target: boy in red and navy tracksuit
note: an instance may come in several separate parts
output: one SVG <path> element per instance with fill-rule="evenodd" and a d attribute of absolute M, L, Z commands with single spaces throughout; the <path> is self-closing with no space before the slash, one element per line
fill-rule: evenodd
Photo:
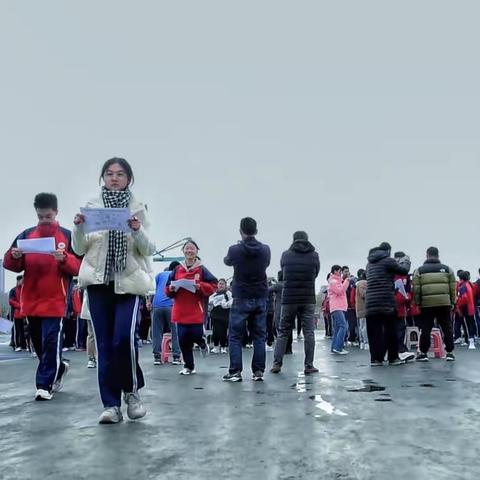
<path fill-rule="evenodd" d="M 66 313 L 68 298 L 69 286 L 73 276 L 78 275 L 80 260 L 71 250 L 71 232 L 61 227 L 56 220 L 58 211 L 56 195 L 48 193 L 40 193 L 35 197 L 34 206 L 39 221 L 37 226 L 25 230 L 18 236 L 4 256 L 4 267 L 14 272 L 24 272 L 24 279 L 21 302 L 22 312 L 27 318 L 31 340 L 39 360 L 39 364 L 36 375 L 36 400 L 50 400 L 53 392 L 61 389 L 68 364 L 62 361 L 62 320 Z M 24 253 L 18 249 L 17 240 L 24 239 L 49 238 L 54 237 L 56 250 L 50 254 L 40 253 Z"/>
<path fill-rule="evenodd" d="M 217 280 L 201 263 L 197 256 L 198 248 L 196 243 L 191 240 L 184 245 L 185 262 L 183 262 L 172 271 L 165 287 L 165 294 L 169 297 L 174 299 L 174 304 L 172 310 L 172 321 L 177 324 L 179 343 L 184 362 L 184 369 L 178 373 L 185 375 L 195 373 L 194 366 L 193 347 L 195 343 L 199 345 L 204 355 L 209 351 L 205 341 L 203 329 L 208 298 L 217 290 Z M 170 282 L 182 279 L 194 280 L 196 289 L 195 293 L 182 288 L 175 290 Z"/>
<path fill-rule="evenodd" d="M 16 352 L 17 351 L 25 350 L 27 347 L 24 324 L 24 316 L 21 307 L 21 294 L 22 290 L 23 276 L 17 276 L 17 282 L 16 287 L 11 289 L 9 293 L 9 304 L 11 308 L 11 319 L 13 323 L 12 336 L 12 346 Z"/>

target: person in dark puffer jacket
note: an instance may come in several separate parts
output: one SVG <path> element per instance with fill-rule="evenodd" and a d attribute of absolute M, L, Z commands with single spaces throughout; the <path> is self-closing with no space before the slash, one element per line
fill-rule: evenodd
<path fill-rule="evenodd" d="M 289 336 L 293 328 L 296 316 L 301 322 L 305 338 L 304 346 L 305 352 L 304 373 L 309 374 L 318 372 L 313 363 L 315 347 L 314 324 L 314 314 L 316 302 L 315 287 L 315 280 L 320 270 L 320 263 L 318 255 L 314 247 L 308 240 L 308 235 L 302 231 L 296 231 L 293 236 L 293 243 L 290 248 L 282 254 L 281 265 L 283 273 L 284 285 L 282 297 L 282 311 L 279 330 L 279 334 L 275 348 L 274 361 L 271 373 L 280 373 Z"/>
<path fill-rule="evenodd" d="M 366 308 L 367 320 L 367 331 L 369 342 L 372 366 L 383 365 L 385 354 L 388 350 L 388 358 L 390 365 L 397 365 L 405 363 L 398 358 L 398 345 L 395 328 L 396 316 L 396 309 L 394 279 L 396 275 L 407 275 L 410 268 L 410 259 L 406 256 L 397 260 L 391 259 L 391 245 L 384 241 L 380 246 L 370 250 L 368 259 L 367 274 Z"/>

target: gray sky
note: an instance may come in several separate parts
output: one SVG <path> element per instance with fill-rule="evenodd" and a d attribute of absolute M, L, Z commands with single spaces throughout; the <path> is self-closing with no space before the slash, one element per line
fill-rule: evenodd
<path fill-rule="evenodd" d="M 332 263 L 349 264 L 353 270 L 364 265 L 369 248 L 385 240 L 410 254 L 415 265 L 422 261 L 426 246 L 438 245 L 444 262 L 476 272 L 480 264 L 478 214 L 480 71 L 478 58 L 480 5 L 475 1 L 259 1 L 105 1 L 29 1 L 3 0 L 0 7 L 0 45 L 2 62 L 0 122 L 3 232 L 0 247 L 4 252 L 18 232 L 34 223 L 33 196 L 40 191 L 55 191 L 60 198 L 60 223 L 69 228 L 77 208 L 98 191 L 98 172 L 105 159 L 122 155 L 132 163 L 136 177 L 135 194 L 150 206 L 152 233 L 159 248 L 187 235 L 198 241 L 205 264 L 218 276 L 231 275 L 222 262 L 228 246 L 237 240 L 239 219 L 249 214 L 259 222 L 259 239 L 272 245 L 272 275 L 277 271 L 281 252 L 289 246 L 293 230 L 306 229 L 320 254 L 323 280 Z"/>

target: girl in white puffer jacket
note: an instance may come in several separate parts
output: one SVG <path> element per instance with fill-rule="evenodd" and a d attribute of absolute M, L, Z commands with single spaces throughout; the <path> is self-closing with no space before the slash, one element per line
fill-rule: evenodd
<path fill-rule="evenodd" d="M 123 420 L 121 409 L 121 397 L 123 392 L 129 418 L 134 419 L 143 417 L 146 413 L 137 391 L 144 386 L 143 374 L 138 361 L 138 349 L 136 340 L 139 300 L 139 296 L 151 293 L 155 290 L 154 278 L 151 266 L 151 257 L 155 251 L 155 245 L 149 240 L 146 230 L 148 226 L 146 207 L 136 200 L 129 188 L 133 180 L 133 172 L 127 161 L 121 158 L 111 158 L 104 165 L 100 174 L 104 184 L 100 196 L 87 203 L 86 208 L 129 208 L 131 216 L 128 222 L 129 231 L 101 231 L 85 233 L 85 215 L 77 214 L 74 220 L 75 225 L 72 238 L 72 245 L 76 254 L 84 256 L 79 274 L 79 285 L 87 290 L 89 308 L 97 342 L 98 378 L 101 398 L 104 405 L 104 412 L 100 415 L 99 423 L 117 423 Z"/>

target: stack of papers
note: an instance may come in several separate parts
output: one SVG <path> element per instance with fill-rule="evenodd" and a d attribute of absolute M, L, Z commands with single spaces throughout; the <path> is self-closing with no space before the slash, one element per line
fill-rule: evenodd
<path fill-rule="evenodd" d="M 56 250 L 55 237 L 46 237 L 44 238 L 27 239 L 21 240 L 17 240 L 17 248 L 25 254 L 30 253 L 34 253 L 51 254 Z"/>

